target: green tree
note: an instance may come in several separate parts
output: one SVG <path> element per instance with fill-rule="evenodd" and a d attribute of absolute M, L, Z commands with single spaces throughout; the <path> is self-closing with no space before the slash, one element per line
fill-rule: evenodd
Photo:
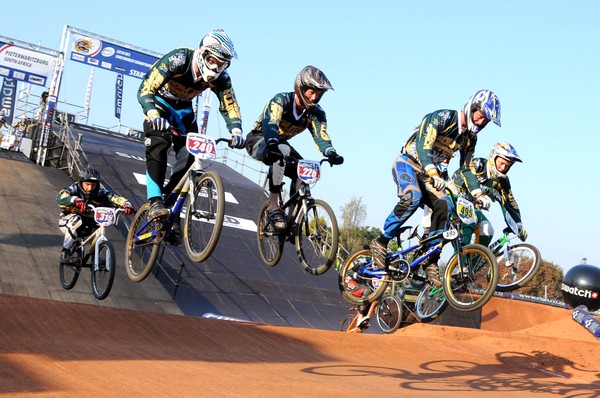
<path fill-rule="evenodd" d="M 546 297 L 549 299 L 562 300 L 561 286 L 563 278 L 563 271 L 557 264 L 543 260 L 540 268 L 534 278 L 524 287 L 516 290 L 515 293 L 519 293 L 539 297 Z"/>
<path fill-rule="evenodd" d="M 353 196 L 350 201 L 340 208 L 341 212 L 340 243 L 340 255 L 344 260 L 347 256 L 347 254 L 369 242 L 376 237 L 380 235 L 381 231 L 377 228 L 363 226 L 366 217 L 367 211 L 366 205 L 363 203 L 362 198 Z"/>

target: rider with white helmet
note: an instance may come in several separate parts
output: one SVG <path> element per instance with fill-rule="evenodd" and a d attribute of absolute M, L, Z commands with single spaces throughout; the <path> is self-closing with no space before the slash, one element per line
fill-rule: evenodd
<path fill-rule="evenodd" d="M 163 195 L 168 195 L 195 159 L 185 150 L 186 136 L 188 132 L 198 132 L 197 118 L 191 101 L 207 89 L 211 89 L 216 95 L 220 104 L 219 109 L 232 136 L 229 145 L 233 148 L 242 148 L 246 145 L 242 133 L 242 123 L 240 109 L 232 85 L 231 79 L 226 70 L 236 55 L 232 41 L 222 29 L 212 30 L 202 38 L 198 48 L 178 48 L 169 52 L 155 62 L 147 73 L 138 90 L 138 100 L 145 115 L 144 128 L 145 138 L 147 178 L 147 197 L 151 204 L 148 218 L 163 218 L 168 216 L 169 212 L 162 203 Z M 168 151 L 172 144 L 177 162 L 173 166 L 169 184 L 163 188 L 166 177 Z"/>
<path fill-rule="evenodd" d="M 507 175 L 513 163 L 523 162 L 515 149 L 511 144 L 504 142 L 498 142 L 492 146 L 488 158 L 475 158 L 471 168 L 475 175 L 481 188 L 492 200 L 499 203 L 507 224 L 509 216 L 514 220 L 518 228 L 518 236 L 524 242 L 527 237 L 527 233 L 522 224 L 522 217 L 517 203 L 513 195 L 510 182 Z M 463 225 L 462 232 L 465 243 L 470 243 L 473 234 L 477 229 L 480 243 L 486 246 L 491 242 L 494 232 L 491 224 L 480 209 L 476 209 L 476 222 L 472 225 Z M 457 194 L 463 196 L 472 201 L 475 200 L 467 187 L 467 182 L 464 174 L 459 170 L 454 173 L 452 180 L 452 184 L 456 189 Z"/>

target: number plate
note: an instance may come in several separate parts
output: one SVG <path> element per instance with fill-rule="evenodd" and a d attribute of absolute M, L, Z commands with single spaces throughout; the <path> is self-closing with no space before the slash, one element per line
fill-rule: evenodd
<path fill-rule="evenodd" d="M 187 136 L 186 144 L 188 152 L 189 152 L 197 158 L 203 160 L 216 159 L 216 144 L 214 139 L 210 136 L 204 134 L 194 133 L 188 133 Z"/>
<path fill-rule="evenodd" d="M 472 224 L 476 223 L 475 207 L 474 207 L 473 203 L 462 197 L 458 197 L 457 202 L 457 213 L 462 222 L 466 224 Z"/>
<path fill-rule="evenodd" d="M 305 183 L 310 185 L 316 183 L 320 178 L 320 164 L 318 161 L 304 160 L 299 160 L 297 170 L 299 178 Z"/>
<path fill-rule="evenodd" d="M 116 219 L 116 213 L 114 208 L 104 207 L 97 207 L 95 210 L 95 219 L 96 223 L 102 226 L 107 227 L 113 225 Z"/>

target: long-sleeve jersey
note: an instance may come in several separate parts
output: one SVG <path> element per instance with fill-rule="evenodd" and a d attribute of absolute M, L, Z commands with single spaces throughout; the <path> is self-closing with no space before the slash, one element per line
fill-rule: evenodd
<path fill-rule="evenodd" d="M 277 138 L 288 140 L 307 129 L 309 130 L 316 145 L 323 154 L 332 148 L 331 140 L 327 133 L 327 128 L 326 115 L 323 109 L 318 105 L 312 109 L 306 110 L 299 115 L 294 104 L 295 100 L 295 93 L 291 92 L 283 92 L 275 95 L 266 105 L 262 113 L 254 124 L 252 130 L 251 135 L 259 136 L 264 135 L 265 140 L 272 138 Z"/>
<path fill-rule="evenodd" d="M 115 194 L 106 189 L 100 188 L 94 192 L 86 199 L 85 195 L 78 183 L 74 183 L 60 190 L 56 197 L 56 201 L 58 205 L 62 210 L 63 214 L 74 213 L 76 212 L 74 204 L 76 198 L 87 200 L 87 203 L 95 206 L 116 207 L 122 207 L 128 200 L 124 197 Z"/>
<path fill-rule="evenodd" d="M 511 189 L 511 185 L 508 177 L 492 177 L 488 171 L 487 159 L 483 158 L 474 159 L 471 171 L 476 177 L 480 185 L 483 192 L 489 196 L 492 200 L 500 203 L 505 220 L 507 212 L 517 224 L 522 222 L 520 211 Z M 452 183 L 456 189 L 458 194 L 465 197 L 470 200 L 475 201 L 467 188 L 466 177 L 462 170 L 458 170 L 453 174 Z"/>
<path fill-rule="evenodd" d="M 155 62 L 146 74 L 136 95 L 145 115 L 150 110 L 155 108 L 156 96 L 161 98 L 176 109 L 183 108 L 179 105 L 182 101 L 185 106 L 190 106 L 192 100 L 208 88 L 216 94 L 219 100 L 219 110 L 225 121 L 229 132 L 234 128 L 241 129 L 242 125 L 240 109 L 233 90 L 231 78 L 226 71 L 222 72 L 218 78 L 210 82 L 206 82 L 194 66 L 195 49 L 190 48 L 178 48 L 166 54 Z"/>
<path fill-rule="evenodd" d="M 460 124 L 460 111 L 443 109 L 427 114 L 403 147 L 403 153 L 410 156 L 428 171 L 437 168 L 437 165 L 451 159 L 455 152 L 459 151 L 460 155 L 459 167 L 463 172 L 470 192 L 478 193 L 480 188 L 476 178 L 471 170 L 477 137 L 467 131 L 462 131 Z"/>

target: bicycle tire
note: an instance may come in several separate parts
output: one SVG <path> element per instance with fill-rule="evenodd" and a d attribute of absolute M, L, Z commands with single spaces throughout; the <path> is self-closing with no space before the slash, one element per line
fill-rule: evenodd
<path fill-rule="evenodd" d="M 371 257 L 371 252 L 368 246 L 364 246 L 353 251 L 343 263 L 338 275 L 338 285 L 343 298 L 350 303 L 354 305 L 366 305 L 379 299 L 385 292 L 390 282 L 389 278 L 386 273 L 382 278 L 359 273 L 361 266 L 366 266 L 369 270 L 382 272 L 373 263 Z"/>
<path fill-rule="evenodd" d="M 508 255 L 511 260 L 512 264 L 507 264 L 504 257 L 504 253 L 500 253 L 496 258 L 498 265 L 499 273 L 499 277 L 496 291 L 501 292 L 509 292 L 525 286 L 534 278 L 541 266 L 542 260 L 539 250 L 531 244 L 522 243 L 508 247 Z"/>
<path fill-rule="evenodd" d="M 323 200 L 317 199 L 307 206 L 306 213 L 302 210 L 299 215 L 297 229 L 295 236 L 295 245 L 297 254 L 301 267 L 307 272 L 313 275 L 321 275 L 327 272 L 336 261 L 338 248 L 339 236 L 339 231 L 336 217 L 330 206 Z"/>
<path fill-rule="evenodd" d="M 420 322 L 429 322 L 437 318 L 445 309 L 448 305 L 443 288 L 437 287 L 428 283 L 427 283 L 424 289 L 421 290 L 415 302 L 415 313 Z"/>
<path fill-rule="evenodd" d="M 350 332 L 350 330 L 356 326 L 357 315 L 355 314 L 348 314 L 343 317 L 341 323 L 340 321 L 340 325 L 339 330 L 343 332 Z"/>
<path fill-rule="evenodd" d="M 69 290 L 74 287 L 78 279 L 81 269 L 80 259 L 81 259 L 78 249 L 77 251 L 72 252 L 69 261 L 71 262 L 68 264 L 59 263 L 59 274 L 61 285 L 65 290 Z"/>
<path fill-rule="evenodd" d="M 284 232 L 276 231 L 270 224 L 267 212 L 269 201 L 266 201 L 262 206 L 258 218 L 257 239 L 260 256 L 267 267 L 272 267 L 278 264 L 282 256 L 284 247 L 285 239 Z"/>
<path fill-rule="evenodd" d="M 462 272 L 458 266 L 458 257 L 455 253 L 448 263 L 444 274 L 443 285 L 444 291 L 448 304 L 457 310 L 465 312 L 477 310 L 486 304 L 492 298 L 496 288 L 498 279 L 498 268 L 495 257 L 488 247 L 478 244 L 470 244 L 462 247 L 460 253 L 463 262 L 466 266 L 466 270 Z"/>
<path fill-rule="evenodd" d="M 394 333 L 399 327 L 403 318 L 403 304 L 400 299 L 396 296 L 388 294 L 384 294 L 377 304 L 376 315 L 377 324 L 384 333 L 389 334 Z"/>
<path fill-rule="evenodd" d="M 148 221 L 147 217 L 150 206 L 148 202 L 139 208 L 130 226 L 127 237 L 125 255 L 125 262 L 127 274 L 130 279 L 135 282 L 141 282 L 149 275 L 158 256 L 161 242 L 155 235 L 155 231 L 157 226 L 155 221 Z M 148 237 L 135 244 L 135 237 L 146 236 Z"/>
<path fill-rule="evenodd" d="M 97 259 L 93 258 L 91 266 L 91 281 L 92 291 L 94 295 L 98 300 L 102 300 L 106 298 L 110 292 L 114 281 L 116 264 L 115 257 L 115 252 L 112 243 L 109 241 L 101 241 L 98 247 L 99 258 Z M 98 268 L 97 270 L 94 264 L 98 260 Z"/>
<path fill-rule="evenodd" d="M 208 259 L 216 247 L 220 236 L 223 224 L 225 209 L 225 199 L 223 182 L 220 176 L 216 172 L 209 171 L 203 173 L 193 185 L 190 193 L 194 196 L 192 209 L 192 201 L 188 199 L 188 204 L 185 217 L 184 232 L 184 239 L 186 251 L 190 259 L 194 262 L 199 263 Z"/>

